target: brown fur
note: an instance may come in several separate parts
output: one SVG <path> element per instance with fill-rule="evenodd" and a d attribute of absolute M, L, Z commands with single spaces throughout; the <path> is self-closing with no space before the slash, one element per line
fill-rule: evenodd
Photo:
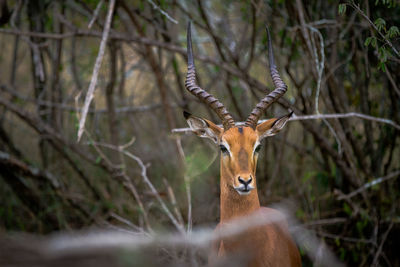
<path fill-rule="evenodd" d="M 252 176 L 253 180 L 252 184 L 256 187 L 256 179 L 255 175 L 257 160 L 257 155 L 253 154 L 254 145 L 262 133 L 254 130 L 248 127 L 243 127 L 243 134 L 240 134 L 237 128 L 232 128 L 222 134 L 221 138 L 229 144 L 231 156 L 221 156 L 221 188 L 220 209 L 221 217 L 219 226 L 233 219 L 249 215 L 260 210 L 268 216 L 282 216 L 279 211 L 264 207 L 260 207 L 260 203 L 258 198 L 257 187 L 247 195 L 239 195 L 232 186 L 239 186 L 237 176 L 245 177 Z M 238 236 L 220 241 L 218 248 L 218 256 L 241 253 L 248 257 L 248 266 L 301 266 L 301 259 L 297 248 L 290 236 L 288 232 L 287 222 L 284 220 L 278 223 L 274 223 L 252 229 Z M 264 132 L 272 125 L 273 120 L 271 120 L 257 130 Z"/>
<path fill-rule="evenodd" d="M 248 266 L 301 266 L 301 260 L 299 252 L 288 231 L 287 222 L 283 219 L 282 221 L 251 229 L 241 234 L 228 239 L 222 240 L 212 246 L 216 250 L 218 257 L 242 254 L 243 255 Z M 266 216 L 283 216 L 282 214 L 278 215 L 279 211 L 261 206 L 260 209 Z M 225 223 L 221 221 L 218 225 L 216 230 L 219 228 Z M 214 259 L 211 257 L 211 266 Z"/>
<path fill-rule="evenodd" d="M 201 137 L 209 138 L 228 149 L 230 153 L 221 153 L 221 165 L 220 185 L 221 189 L 220 202 L 220 222 L 216 229 L 237 218 L 249 216 L 255 212 L 261 212 L 267 216 L 284 218 L 280 212 L 269 208 L 261 207 L 258 196 L 255 175 L 258 155 L 254 151 L 255 147 L 263 138 L 274 135 L 282 129 L 289 118 L 291 114 L 277 119 L 271 119 L 258 125 L 255 130 L 249 127 L 234 127 L 225 131 L 210 121 L 186 114 L 186 118 L 193 131 Z M 288 231 L 287 221 L 283 220 L 249 229 L 239 235 L 227 238 L 213 244 L 214 255 L 230 257 L 229 256 L 242 254 L 247 260 L 247 266 L 257 267 L 262 266 L 302 266 L 299 252 Z M 241 185 L 239 177 L 246 182 L 251 180 L 250 185 L 255 188 L 247 195 L 241 195 L 234 189 Z M 213 255 L 210 259 L 211 266 L 213 261 Z"/>

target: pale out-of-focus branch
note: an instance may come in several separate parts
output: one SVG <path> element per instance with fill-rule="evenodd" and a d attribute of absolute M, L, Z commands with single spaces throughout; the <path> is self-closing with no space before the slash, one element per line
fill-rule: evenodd
<path fill-rule="evenodd" d="M 358 118 L 387 124 L 391 126 L 400 131 L 400 125 L 393 121 L 388 119 L 376 117 L 364 114 L 353 112 L 348 113 L 326 114 L 313 115 L 297 116 L 293 115 L 293 116 L 289 121 L 309 120 L 324 119 L 332 119 L 353 118 Z M 191 128 L 175 128 L 177 129 L 172 129 L 171 133 L 191 132 Z M 245 124 L 243 122 L 238 122 L 237 125 Z M 267 120 L 260 120 L 259 123 L 266 121 Z"/>

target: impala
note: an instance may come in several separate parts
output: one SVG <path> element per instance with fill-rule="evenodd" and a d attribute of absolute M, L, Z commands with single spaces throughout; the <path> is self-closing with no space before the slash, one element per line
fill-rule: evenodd
<path fill-rule="evenodd" d="M 282 117 L 270 119 L 262 123 L 258 124 L 259 119 L 264 111 L 287 91 L 287 87 L 280 77 L 275 64 L 270 34 L 267 27 L 270 72 L 275 88 L 258 103 L 244 123 L 235 123 L 231 115 L 220 101 L 197 85 L 195 68 L 192 49 L 190 21 L 187 30 L 187 46 L 188 68 L 185 84 L 187 90 L 209 106 L 218 116 L 222 122 L 223 128 L 206 119 L 196 117 L 185 111 L 184 116 L 193 132 L 201 137 L 210 139 L 219 146 L 221 151 L 220 168 L 220 222 L 217 228 L 234 219 L 251 215 L 256 212 L 260 212 L 267 216 L 274 216 L 279 215 L 284 218 L 277 210 L 260 206 L 257 190 L 256 179 L 256 166 L 259 151 L 261 147 L 260 143 L 263 138 L 275 135 L 283 128 L 290 117 L 291 113 Z M 286 219 L 247 230 L 243 233 L 233 238 L 219 240 L 216 246 L 218 256 L 227 255 L 234 253 L 245 253 L 248 258 L 248 266 L 301 266 L 299 251 L 289 234 Z"/>

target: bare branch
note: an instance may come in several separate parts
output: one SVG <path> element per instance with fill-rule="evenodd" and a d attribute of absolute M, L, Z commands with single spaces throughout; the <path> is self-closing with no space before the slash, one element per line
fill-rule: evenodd
<path fill-rule="evenodd" d="M 21 161 L 13 157 L 9 154 L 2 151 L 0 151 L 0 168 L 8 168 L 17 170 L 18 172 L 23 174 L 24 175 L 35 178 L 49 181 L 53 187 L 57 189 L 61 187 L 61 185 L 59 181 L 55 176 L 50 173 L 28 165 Z"/>
<path fill-rule="evenodd" d="M 100 10 L 104 2 L 104 0 L 100 0 L 93 13 L 93 16 L 88 25 L 88 29 L 91 29 L 98 16 Z"/>
<path fill-rule="evenodd" d="M 348 113 L 328 114 L 313 115 L 297 116 L 293 116 L 290 120 L 290 121 L 301 120 L 305 120 L 320 119 L 324 118 L 328 119 L 343 118 L 350 118 L 354 117 L 366 120 L 369 120 L 382 123 L 388 124 L 397 129 L 398 130 L 400 130 L 400 125 L 393 121 L 388 119 L 376 117 L 360 113 L 352 112 Z"/>
<path fill-rule="evenodd" d="M 309 120 L 322 119 L 329 119 L 352 118 L 358 118 L 366 120 L 369 120 L 390 125 L 396 129 L 400 131 L 400 125 L 393 121 L 388 119 L 376 117 L 364 114 L 353 112 L 348 113 L 326 114 L 312 115 L 296 116 L 295 114 L 291 117 L 289 121 Z M 188 132 L 192 132 L 190 128 L 177 128 L 170 131 L 173 133 Z M 245 123 L 243 122 L 238 122 L 235 124 L 239 125 L 243 125 Z M 265 122 L 267 120 L 260 120 L 259 123 Z"/>
<path fill-rule="evenodd" d="M 393 220 L 383 235 L 382 240 L 374 257 L 373 262 L 371 266 L 381 266 L 379 265 L 378 264 L 378 260 L 382 253 L 383 245 L 384 245 L 387 238 L 394 224 Z"/>
<path fill-rule="evenodd" d="M 395 178 L 400 176 L 400 171 L 395 171 L 385 176 L 374 179 L 372 181 L 365 184 L 356 190 L 346 195 L 341 195 L 337 198 L 338 200 L 347 199 L 351 198 L 360 193 L 373 186 L 386 181 L 390 179 Z"/>
<path fill-rule="evenodd" d="M 93 71 L 92 77 L 85 100 L 81 117 L 79 122 L 79 126 L 77 138 L 78 142 L 79 142 L 83 133 L 86 119 L 89 107 L 92 100 L 93 99 L 96 86 L 99 72 L 104 54 L 109 33 L 115 4 L 115 0 L 110 0 L 107 17 L 106 22 L 103 33 L 103 36 L 101 41 L 98 55 L 96 59 L 95 65 Z"/>
<path fill-rule="evenodd" d="M 175 24 L 178 24 L 178 21 L 171 17 L 168 13 L 163 10 L 158 6 L 151 0 L 147 0 L 147 2 L 148 2 L 152 5 L 153 9 L 157 10 L 169 20 Z"/>
<path fill-rule="evenodd" d="M 97 146 L 102 146 L 122 153 L 132 159 L 135 160 L 140 167 L 141 169 L 141 175 L 144 181 L 148 186 L 154 195 L 156 197 L 162 208 L 166 214 L 170 219 L 174 225 L 179 231 L 183 233 L 184 232 L 181 224 L 179 224 L 177 220 L 170 211 L 165 203 L 161 198 L 158 192 L 150 180 L 147 175 L 147 167 L 140 158 L 125 150 L 125 146 L 116 146 L 108 144 L 96 142 L 91 142 L 91 144 L 93 144 Z"/>
<path fill-rule="evenodd" d="M 182 225 L 184 225 L 184 221 L 181 212 L 180 212 L 178 204 L 176 200 L 175 194 L 167 179 L 165 178 L 163 178 L 163 181 L 168 193 L 169 198 L 172 206 L 173 206 L 174 211 L 179 221 Z"/>

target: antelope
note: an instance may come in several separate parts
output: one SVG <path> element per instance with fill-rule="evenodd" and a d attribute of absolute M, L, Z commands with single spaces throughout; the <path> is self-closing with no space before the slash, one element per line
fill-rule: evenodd
<path fill-rule="evenodd" d="M 259 119 L 264 111 L 287 91 L 287 87 L 281 78 L 275 64 L 270 33 L 267 27 L 269 63 L 270 72 L 275 89 L 265 96 L 255 107 L 245 122 L 235 124 L 234 119 L 220 101 L 197 85 L 191 38 L 191 26 L 190 21 L 187 28 L 187 74 L 185 84 L 187 90 L 209 106 L 218 116 L 222 122 L 222 128 L 207 119 L 196 117 L 184 111 L 184 116 L 191 130 L 200 137 L 211 139 L 221 149 L 220 164 L 220 221 L 216 229 L 233 220 L 242 217 L 251 215 L 256 212 L 260 212 L 265 216 L 278 216 L 285 218 L 279 211 L 265 207 L 261 207 L 257 192 L 256 177 L 256 166 L 262 139 L 277 134 L 285 125 L 293 113 L 278 118 L 274 118 L 258 124 Z M 235 238 L 223 239 L 214 244 L 218 257 L 235 253 L 245 253 L 248 257 L 248 266 L 301 266 L 301 262 L 299 252 L 289 233 L 286 219 L 248 230 Z"/>

